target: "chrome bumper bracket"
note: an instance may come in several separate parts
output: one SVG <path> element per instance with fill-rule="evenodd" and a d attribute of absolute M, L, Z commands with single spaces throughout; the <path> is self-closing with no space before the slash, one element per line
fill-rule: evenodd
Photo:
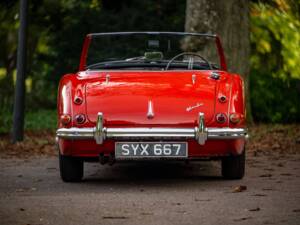
<path fill-rule="evenodd" d="M 100 112 L 99 112 L 97 117 L 97 121 L 96 126 L 94 132 L 94 137 L 96 141 L 97 144 L 102 144 L 105 138 L 105 128 L 103 126 L 103 114 Z"/>
<path fill-rule="evenodd" d="M 205 124 L 204 113 L 200 112 L 198 118 L 198 127 L 195 128 L 195 138 L 198 142 L 200 145 L 204 145 L 207 139 L 208 135 L 207 128 L 206 130 Z"/>

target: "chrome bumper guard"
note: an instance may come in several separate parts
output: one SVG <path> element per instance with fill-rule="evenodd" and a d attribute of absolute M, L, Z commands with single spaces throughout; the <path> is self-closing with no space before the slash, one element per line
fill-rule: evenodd
<path fill-rule="evenodd" d="M 98 112 L 96 127 L 92 128 L 78 128 L 74 127 L 70 128 L 62 128 L 58 129 L 56 133 L 59 138 L 75 140 L 94 139 L 97 144 L 102 144 L 105 139 L 148 139 L 188 139 L 195 138 L 200 145 L 204 145 L 207 139 L 223 140 L 224 139 L 232 139 L 247 138 L 247 130 L 244 128 L 206 128 L 204 121 L 204 114 L 199 112 L 198 126 L 194 128 L 162 128 L 156 127 L 134 128 L 107 128 L 103 126 L 103 114 Z"/>

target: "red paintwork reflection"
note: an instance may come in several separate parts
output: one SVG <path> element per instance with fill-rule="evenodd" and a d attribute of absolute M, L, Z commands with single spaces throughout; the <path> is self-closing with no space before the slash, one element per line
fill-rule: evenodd
<path fill-rule="evenodd" d="M 215 93 L 216 81 L 210 78 L 207 72 L 198 72 L 110 72 L 110 81 L 107 82 L 101 77 L 90 82 L 86 86 L 86 107 L 89 120 L 95 123 L 98 112 L 103 112 L 105 120 L 107 126 L 119 124 L 134 125 L 192 125 L 196 122 L 198 113 L 204 111 L 207 124 L 213 119 L 215 100 Z M 151 99 L 154 109 L 154 119 L 147 119 L 148 103 Z M 192 82 L 192 74 L 196 74 L 197 78 L 194 84 Z M 202 105 L 189 111 L 187 109 L 198 104 Z"/>

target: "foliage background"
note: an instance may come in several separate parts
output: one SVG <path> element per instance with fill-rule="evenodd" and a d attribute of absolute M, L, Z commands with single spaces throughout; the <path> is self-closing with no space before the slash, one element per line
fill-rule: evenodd
<path fill-rule="evenodd" d="M 125 31 L 140 30 L 175 31 L 184 31 L 186 0 L 151 0 L 147 1 L 131 0 L 124 1 L 110 0 L 87 0 L 83 1 L 69 0 L 29 0 L 28 60 L 26 86 L 26 116 L 25 125 L 27 129 L 55 129 L 55 115 L 57 84 L 62 74 L 77 71 L 82 43 L 85 34 L 92 32 Z M 251 33 L 251 62 L 250 89 L 252 113 L 255 122 L 274 123 L 285 123 L 300 122 L 300 14 L 300 0 L 270 0 L 268 1 L 251 1 L 250 5 Z M 11 116 L 6 116 L 12 114 L 12 105 L 15 76 L 18 23 L 18 14 L 19 0 L 5 0 L 0 2 L 0 125 L 0 132 L 8 132 L 11 126 Z"/>

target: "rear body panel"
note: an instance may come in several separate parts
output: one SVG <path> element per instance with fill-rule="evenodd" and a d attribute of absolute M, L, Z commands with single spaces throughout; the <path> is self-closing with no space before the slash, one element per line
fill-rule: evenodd
<path fill-rule="evenodd" d="M 223 71 L 217 71 L 220 75 L 220 79 L 216 80 L 211 78 L 212 71 L 190 71 L 86 71 L 67 75 L 62 78 L 59 86 L 58 107 L 58 116 L 67 113 L 71 115 L 72 121 L 67 127 L 94 127 L 96 123 L 97 112 L 103 112 L 105 127 L 167 127 L 188 128 L 197 126 L 197 114 L 204 111 L 206 127 L 231 127 L 236 128 L 245 127 L 245 112 L 243 90 L 243 82 L 240 76 Z M 226 156 L 231 154 L 238 155 L 244 150 L 245 139 L 231 140 L 209 140 L 203 145 L 199 145 L 194 139 L 188 139 L 188 158 L 193 158 Z M 59 139 L 59 148 L 62 154 L 80 157 L 97 157 L 101 154 L 109 155 L 114 153 L 115 140 L 107 140 L 101 145 L 96 144 L 95 140 L 69 140 Z M 240 113 L 242 117 L 241 121 L 237 124 L 230 123 L 228 118 L 230 113 Z M 222 112 L 227 116 L 227 120 L 223 125 L 215 121 L 216 114 Z M 76 114 L 85 114 L 88 120 L 83 124 L 76 124 L 75 120 Z M 152 101 L 154 115 L 152 119 L 147 118 L 148 106 L 149 101 Z M 82 96 L 84 102 L 80 105 L 74 104 L 75 96 Z M 226 101 L 221 103 L 219 100 L 220 96 L 226 96 Z M 58 121 L 58 128 L 66 127 Z M 197 79 L 192 79 L 193 74 Z"/>
<path fill-rule="evenodd" d="M 244 149 L 245 141 L 244 139 L 234 140 L 215 140 L 207 141 L 204 145 L 200 145 L 194 140 L 190 139 L 185 141 L 188 143 L 188 159 L 192 159 L 210 158 L 215 158 L 232 155 L 238 155 L 242 153 Z M 104 141 L 103 145 L 97 145 L 95 141 L 85 140 L 79 140 L 75 141 L 65 140 L 60 139 L 58 143 L 62 154 L 85 158 L 97 158 L 101 154 L 108 156 L 115 153 L 115 141 L 111 140 Z M 175 140 L 170 140 L 173 142 L 178 142 Z M 127 142 L 133 141 L 128 139 Z M 121 140 L 125 142 L 126 140 Z M 183 140 L 178 140 L 181 142 Z"/>

